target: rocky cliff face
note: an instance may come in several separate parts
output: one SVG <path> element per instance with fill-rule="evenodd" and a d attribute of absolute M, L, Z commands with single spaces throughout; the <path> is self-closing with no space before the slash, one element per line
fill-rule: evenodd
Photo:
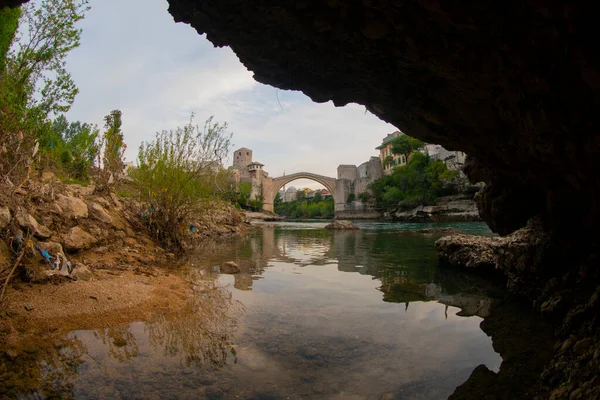
<path fill-rule="evenodd" d="M 486 188 L 478 200 L 481 214 L 496 233 L 507 234 L 524 225 L 529 217 L 541 215 L 549 229 L 594 226 L 598 221 L 598 197 L 599 189 L 597 156 L 600 148 L 599 123 L 594 111 L 599 107 L 600 60 L 591 37 L 595 25 L 593 4 L 564 1 L 552 3 L 529 1 L 514 3 L 500 3 L 489 0 L 466 4 L 456 2 L 371 0 L 362 2 L 328 1 L 169 0 L 171 13 L 177 21 L 188 22 L 217 46 L 230 46 L 258 81 L 281 88 L 300 90 L 318 102 L 333 101 L 337 106 L 353 102 L 364 104 L 370 111 L 409 134 L 471 155 L 467 171 L 472 180 L 487 182 Z M 579 214 L 565 213 L 578 204 Z"/>

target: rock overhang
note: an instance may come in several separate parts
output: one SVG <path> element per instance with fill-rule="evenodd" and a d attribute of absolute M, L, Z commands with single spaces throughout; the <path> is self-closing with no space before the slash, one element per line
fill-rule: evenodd
<path fill-rule="evenodd" d="M 584 225 L 598 220 L 596 193 L 600 192 L 597 161 L 600 148 L 599 123 L 595 115 L 600 103 L 600 59 L 593 43 L 595 5 L 590 2 L 518 2 L 500 3 L 489 0 L 469 4 L 444 1 L 404 1 L 368 0 L 360 2 L 329 1 L 169 0 L 169 10 L 176 21 L 188 23 L 217 46 L 230 46 L 257 81 L 285 89 L 300 90 L 317 102 L 331 101 L 338 106 L 352 102 L 365 105 L 369 111 L 413 136 L 466 152 L 471 156 L 467 172 L 472 179 L 486 182 L 487 186 L 479 197 L 480 213 L 495 231 L 506 234 L 524 225 L 531 216 L 541 215 L 550 229 L 561 229 L 566 224 L 562 211 L 584 197 L 586 212 L 575 224 Z"/>

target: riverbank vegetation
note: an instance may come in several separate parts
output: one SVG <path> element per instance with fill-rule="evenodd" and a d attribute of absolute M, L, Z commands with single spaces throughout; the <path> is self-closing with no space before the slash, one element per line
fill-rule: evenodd
<path fill-rule="evenodd" d="M 395 167 L 390 175 L 385 176 L 370 185 L 374 200 L 378 209 L 387 209 L 405 206 L 411 208 L 421 205 L 435 204 L 439 197 L 456 193 L 459 176 L 459 172 L 449 170 L 441 160 L 433 160 L 427 155 L 417 151 L 412 153 L 406 165 Z"/>
<path fill-rule="evenodd" d="M 130 175 L 138 191 L 138 198 L 145 208 L 143 213 L 144 225 L 149 229 L 152 236 L 160 243 L 171 248 L 181 248 L 183 239 L 182 232 L 195 229 L 189 223 L 194 216 L 203 213 L 215 201 L 221 198 L 222 189 L 227 186 L 229 175 L 220 165 L 231 149 L 231 134 L 227 132 L 227 123 L 213 122 L 212 117 L 207 120 L 202 128 L 195 124 L 193 114 L 186 125 L 175 129 L 158 133 L 153 141 L 142 143 L 138 153 L 138 167 L 131 170 Z"/>
<path fill-rule="evenodd" d="M 297 199 L 292 201 L 284 202 L 282 201 L 280 193 L 277 193 L 274 203 L 274 209 L 276 214 L 290 218 L 321 218 L 325 219 L 334 217 L 334 201 L 332 196 L 322 197 L 321 193 L 317 191 L 312 199 L 306 199 L 304 190 L 299 190 L 297 193 Z"/>

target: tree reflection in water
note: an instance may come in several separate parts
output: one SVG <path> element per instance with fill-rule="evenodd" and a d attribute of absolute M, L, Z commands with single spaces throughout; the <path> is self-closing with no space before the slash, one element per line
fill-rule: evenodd
<path fill-rule="evenodd" d="M 101 340 L 104 345 L 108 346 L 108 355 L 117 361 L 124 362 L 138 356 L 139 351 L 135 337 L 129 330 L 128 327 L 113 327 L 94 331 L 94 337 Z"/>
<path fill-rule="evenodd" d="M 194 286 L 194 296 L 183 309 L 170 313 L 157 313 L 145 324 L 150 344 L 155 348 L 162 348 L 165 355 L 174 356 L 181 355 L 187 365 L 217 368 L 225 365 L 230 354 L 236 363 L 236 351 L 232 341 L 233 335 L 238 325 L 238 319 L 245 309 L 242 303 L 233 299 L 231 291 L 213 281 L 201 281 Z"/>

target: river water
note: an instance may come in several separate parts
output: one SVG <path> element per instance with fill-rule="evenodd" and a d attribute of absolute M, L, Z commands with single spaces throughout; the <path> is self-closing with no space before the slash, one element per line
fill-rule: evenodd
<path fill-rule="evenodd" d="M 184 309 L 175 313 L 153 315 L 149 320 L 104 330 L 71 332 L 52 357 L 37 361 L 46 378 L 46 390 L 23 394 L 20 398 L 43 398 L 53 391 L 57 398 L 102 399 L 446 399 L 480 363 L 497 372 L 502 360 L 479 325 L 489 313 L 493 298 L 479 283 L 456 272 L 438 269 L 433 244 L 440 234 L 414 232 L 425 228 L 454 227 L 473 234 L 491 235 L 483 223 L 441 224 L 400 224 L 361 222 L 359 231 L 327 231 L 323 222 L 279 222 L 264 225 L 252 233 L 217 243 L 207 243 L 182 260 L 179 270 L 194 286 L 195 294 Z M 221 273 L 223 262 L 236 262 L 241 272 L 233 274 Z"/>

